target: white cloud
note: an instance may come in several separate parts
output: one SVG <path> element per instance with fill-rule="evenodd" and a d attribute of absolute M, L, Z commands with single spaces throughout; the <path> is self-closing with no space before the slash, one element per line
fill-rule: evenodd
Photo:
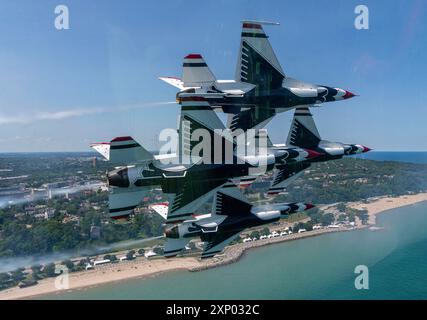
<path fill-rule="evenodd" d="M 102 108 L 73 109 L 61 111 L 53 112 L 41 112 L 30 114 L 23 114 L 19 115 L 7 116 L 0 114 L 0 125 L 20 125 L 27 124 L 39 121 L 50 120 L 61 120 L 76 117 L 80 117 L 90 115 L 98 114 L 136 109 L 146 107 L 166 105 L 174 104 L 177 102 L 154 102 L 150 103 L 145 103 L 134 105 L 125 106 L 109 108 Z"/>

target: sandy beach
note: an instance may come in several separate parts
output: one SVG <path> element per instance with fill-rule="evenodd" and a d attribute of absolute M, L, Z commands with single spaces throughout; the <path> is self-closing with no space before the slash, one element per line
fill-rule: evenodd
<path fill-rule="evenodd" d="M 162 273 L 179 270 L 199 271 L 235 262 L 248 250 L 254 248 L 286 241 L 292 241 L 298 239 L 316 236 L 327 233 L 349 231 L 351 230 L 374 226 L 376 222 L 376 216 L 381 213 L 388 210 L 427 201 L 427 192 L 413 195 L 408 195 L 397 197 L 382 197 L 371 199 L 365 202 L 357 202 L 347 203 L 347 206 L 356 209 L 367 209 L 369 216 L 368 225 L 358 225 L 354 228 L 347 227 L 331 228 L 325 228 L 308 232 L 252 242 L 248 243 L 241 243 L 227 247 L 223 254 L 207 260 L 201 260 L 196 257 L 182 257 L 166 259 L 160 258 L 149 260 L 141 257 L 134 260 L 101 266 L 97 266 L 95 270 L 72 273 L 69 276 L 69 288 L 66 290 L 82 290 L 99 285 L 112 282 L 135 278 L 144 278 L 153 277 Z M 15 287 L 6 290 L 0 291 L 0 299 L 28 299 L 47 294 L 62 293 L 64 289 L 58 289 L 55 285 L 55 278 L 42 279 L 36 286 L 24 288 Z"/>
<path fill-rule="evenodd" d="M 406 206 L 421 202 L 427 201 L 427 192 L 424 193 L 422 193 L 411 195 L 407 195 L 396 197 L 383 197 L 377 198 L 367 203 L 362 202 L 358 202 L 348 203 L 347 206 L 356 209 L 364 209 L 368 211 L 369 217 L 368 224 L 373 227 L 376 223 L 376 216 L 381 213 L 388 210 Z"/>
<path fill-rule="evenodd" d="M 196 258 L 164 259 L 146 260 L 148 259 L 140 258 L 135 260 L 101 266 L 97 267 L 93 270 L 71 273 L 69 275 L 69 288 L 66 290 L 78 290 L 95 286 L 101 284 L 124 280 L 125 279 L 153 277 L 162 273 L 179 270 L 187 270 L 200 264 Z M 40 296 L 43 295 L 63 292 L 64 289 L 57 289 L 55 283 L 55 278 L 48 278 L 42 280 L 35 286 L 24 288 L 15 287 L 0 292 L 0 299 L 5 300 L 20 299 Z"/>

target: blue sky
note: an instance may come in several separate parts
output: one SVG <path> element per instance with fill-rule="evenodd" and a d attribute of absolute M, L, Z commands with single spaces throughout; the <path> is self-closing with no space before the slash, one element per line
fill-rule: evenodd
<path fill-rule="evenodd" d="M 321 134 L 325 139 L 350 143 L 361 143 L 378 150 L 427 150 L 426 60 L 427 4 L 424 0 L 368 1 L 319 0 L 287 1 L 168 1 L 107 1 L 103 0 L 17 1 L 0 0 L 0 152 L 31 151 L 88 151 L 90 142 L 108 141 L 115 136 L 131 135 L 150 149 L 157 146 L 157 134 L 165 127 L 176 128 L 179 107 L 175 104 L 164 104 L 175 100 L 176 90 L 156 78 L 163 75 L 181 76 L 182 58 L 189 53 L 202 53 L 218 79 L 233 79 L 240 37 L 240 20 L 247 18 L 280 22 L 280 26 L 264 27 L 286 74 L 305 81 L 344 88 L 361 95 L 348 101 L 332 103 L 313 111 Z M 276 116 L 268 127 L 272 140 L 283 144 L 287 134 L 292 112 Z M 54 27 L 54 7 L 60 4 L 68 5 L 70 12 L 70 30 L 57 31 Z M 370 30 L 354 29 L 354 8 L 361 3 L 367 5 L 370 11 Z"/>

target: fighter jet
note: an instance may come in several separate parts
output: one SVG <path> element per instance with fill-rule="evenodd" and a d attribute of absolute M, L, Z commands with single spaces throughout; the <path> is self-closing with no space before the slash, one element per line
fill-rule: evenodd
<path fill-rule="evenodd" d="M 320 155 L 302 162 L 295 163 L 291 163 L 287 165 L 279 165 L 275 167 L 276 174 L 272 181 L 269 189 L 267 195 L 273 196 L 282 193 L 289 184 L 292 178 L 302 174 L 304 170 L 310 167 L 312 162 L 322 162 L 340 159 L 346 156 L 365 153 L 371 151 L 371 149 L 361 144 L 348 144 L 323 140 L 321 138 L 312 115 L 308 106 L 296 108 L 285 146 L 297 146 L 303 148 L 308 148 L 317 151 Z"/>
<path fill-rule="evenodd" d="M 214 143 L 220 141 L 220 151 L 224 147 L 226 140 L 217 130 L 226 128 L 205 99 L 200 97 L 187 97 L 181 101 L 181 114 L 179 130 L 179 151 L 175 162 L 170 160 L 166 163 L 161 159 L 164 155 L 155 157 L 131 137 L 119 137 L 114 139 L 108 144 L 93 144 L 92 147 L 103 154 L 107 153 L 106 149 L 109 149 L 109 160 L 118 167 L 108 173 L 109 194 L 109 209 L 110 217 L 114 219 L 121 219 L 129 217 L 148 191 L 156 187 L 161 187 L 163 192 L 171 197 L 167 223 L 185 220 L 192 215 L 194 211 L 211 198 L 215 192 L 231 179 L 238 183 L 242 179 L 246 185 L 249 180 L 272 170 L 278 165 L 282 166 L 286 164 L 305 161 L 322 155 L 317 152 L 297 147 L 281 147 L 269 146 L 266 153 L 242 154 L 236 153 L 235 141 L 228 141 L 233 147 L 230 162 L 225 161 L 223 156 L 216 162 L 215 148 Z M 199 141 L 191 138 L 201 128 L 208 134 L 208 161 L 206 161 L 205 150 L 195 156 L 193 151 L 197 148 Z M 191 162 L 183 162 L 183 156 L 191 156 Z M 263 170 L 258 170 L 261 165 Z"/>
<path fill-rule="evenodd" d="M 197 95 L 205 98 L 213 108 L 237 116 L 235 120 L 231 115 L 231 120 L 236 128 L 246 129 L 256 127 L 263 127 L 276 113 L 287 111 L 302 105 L 318 105 L 323 103 L 349 99 L 356 95 L 351 92 L 340 88 L 308 83 L 286 76 L 263 29 L 263 25 L 276 24 L 267 22 L 251 21 L 243 21 L 240 46 L 235 78 L 234 80 L 217 80 L 200 54 L 189 54 L 184 58 L 182 79 L 174 77 L 160 77 L 160 79 L 180 89 L 177 95 L 177 101 L 189 95 Z M 245 111 L 251 115 L 252 123 L 239 123 L 238 116 L 241 111 Z"/>
<path fill-rule="evenodd" d="M 315 159 L 311 159 L 310 162 L 321 162 L 331 160 L 339 159 L 344 156 L 365 153 L 371 151 L 371 149 L 361 144 L 348 144 L 337 142 L 333 142 L 321 139 L 320 135 L 312 115 L 308 106 L 296 108 L 286 143 L 287 146 L 297 146 L 303 148 L 309 148 L 322 154 Z"/>
<path fill-rule="evenodd" d="M 291 214 L 308 210 L 314 207 L 312 204 L 302 203 L 279 203 L 256 206 L 252 205 L 235 186 L 232 182 L 225 185 L 215 194 L 211 214 L 207 214 L 195 216 L 179 224 L 166 226 L 164 232 L 167 239 L 165 246 L 164 255 L 167 257 L 173 257 L 183 251 L 188 243 L 192 238 L 199 237 L 205 244 L 201 258 L 209 258 L 219 253 L 245 229 L 271 223 L 276 221 Z M 164 205 L 154 206 L 155 210 L 164 217 L 165 210 L 161 211 Z"/>

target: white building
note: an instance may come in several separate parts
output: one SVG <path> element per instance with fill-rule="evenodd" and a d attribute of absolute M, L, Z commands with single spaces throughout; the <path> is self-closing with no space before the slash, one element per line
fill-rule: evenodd
<path fill-rule="evenodd" d="M 340 226 L 336 224 L 331 224 L 333 225 L 328 225 L 328 228 L 340 228 Z"/>
<path fill-rule="evenodd" d="M 144 258 L 149 258 L 153 256 L 157 256 L 157 254 L 152 250 L 148 250 L 150 251 L 145 252 L 144 256 L 146 257 Z"/>
<path fill-rule="evenodd" d="M 94 261 L 93 265 L 95 266 L 100 265 L 107 264 L 111 262 L 111 260 L 107 259 L 102 260 Z"/>

